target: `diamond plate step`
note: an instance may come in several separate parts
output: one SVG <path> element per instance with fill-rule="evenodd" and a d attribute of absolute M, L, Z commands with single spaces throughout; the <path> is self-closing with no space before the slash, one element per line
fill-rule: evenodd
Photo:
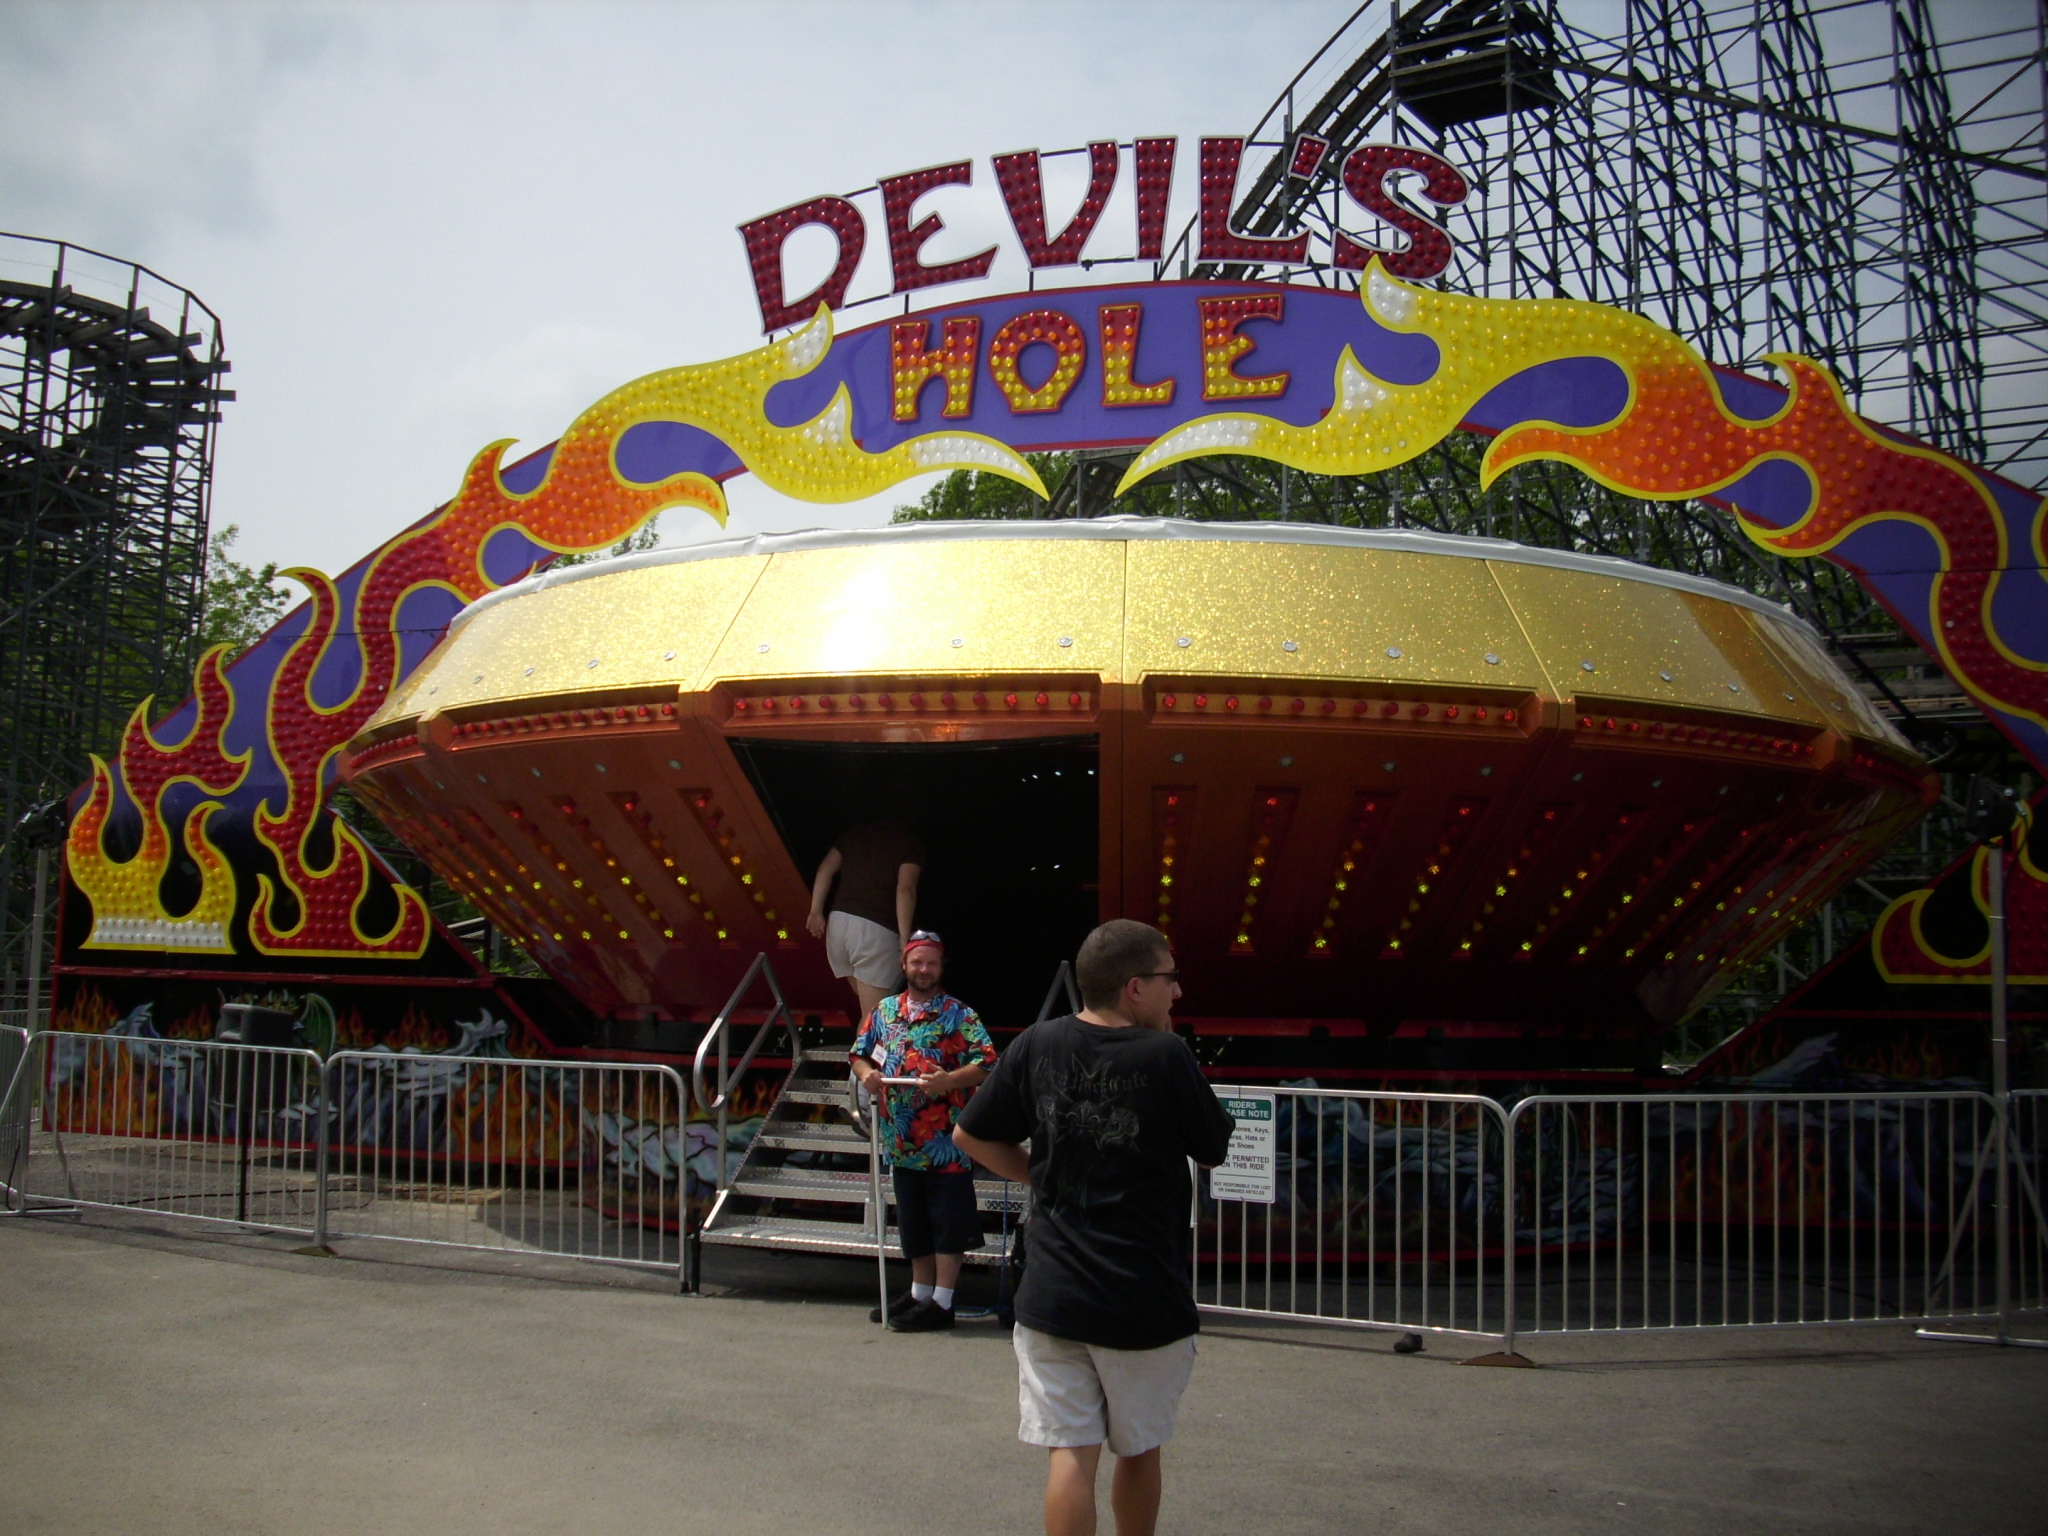
<path fill-rule="evenodd" d="M 733 1217 L 728 1223 L 703 1231 L 702 1242 L 711 1245 L 834 1254 L 872 1258 L 875 1249 L 869 1230 L 856 1224 L 783 1217 Z M 989 1233 L 982 1248 L 964 1255 L 967 1265 L 997 1266 L 1005 1255 L 1006 1245 L 1002 1234 Z M 891 1226 L 885 1236 L 892 1258 L 896 1257 L 898 1234 Z"/>
<path fill-rule="evenodd" d="M 748 1168 L 743 1166 L 730 1187 L 735 1194 L 760 1197 L 853 1203 L 866 1203 L 869 1195 L 869 1175 L 865 1172 L 840 1172 L 811 1168 L 790 1167 Z"/>
<path fill-rule="evenodd" d="M 753 1137 L 751 1145 L 784 1150 L 805 1150 L 843 1153 L 865 1157 L 869 1150 L 869 1141 L 851 1127 L 811 1122 L 788 1122 L 781 1126 L 771 1122 Z"/>
<path fill-rule="evenodd" d="M 872 1256 L 875 1246 L 867 1228 L 855 1222 L 835 1222 L 783 1217 L 740 1216 L 703 1231 L 702 1240 L 705 1244 Z M 887 1241 L 893 1250 L 898 1237 L 894 1228 L 888 1230 Z"/>
<path fill-rule="evenodd" d="M 777 1102 L 814 1105 L 826 1105 L 844 1108 L 848 1100 L 844 1085 L 836 1085 L 829 1088 L 815 1087 L 790 1087 L 782 1091 Z"/>
<path fill-rule="evenodd" d="M 866 1203 L 869 1193 L 869 1174 L 865 1171 L 841 1171 L 802 1167 L 743 1168 L 729 1187 L 734 1194 L 757 1197 L 856 1203 Z M 986 1212 L 1022 1209 L 1024 1191 L 995 1179 L 975 1179 L 977 1209 Z M 885 1176 L 882 1187 L 885 1202 L 894 1205 L 890 1182 Z"/>

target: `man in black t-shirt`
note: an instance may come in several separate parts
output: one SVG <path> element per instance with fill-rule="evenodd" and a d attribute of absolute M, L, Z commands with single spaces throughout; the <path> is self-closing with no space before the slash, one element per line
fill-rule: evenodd
<path fill-rule="evenodd" d="M 1160 1449 L 1173 1433 L 1179 1402 L 1191 1372 L 1198 1321 L 1190 1277 L 1190 1159 L 1205 1167 L 1223 1162 L 1233 1126 L 1184 1043 L 1171 1032 L 1171 1009 L 1181 990 L 1165 936 L 1143 923 L 1118 919 L 1096 929 L 1081 946 L 1075 968 L 1085 1007 L 1081 1013 L 1035 1024 L 1004 1052 L 995 1071 L 960 1115 L 953 1138 L 961 1151 L 1003 1177 L 1032 1184 L 1030 1255 L 1015 1301 L 1022 1439 L 1051 1452 L 1044 1513 L 1049 1536 L 1095 1531 L 1094 1480 L 1103 1443 L 1118 1457 L 1110 1494 L 1119 1536 L 1150 1536 L 1157 1519 L 1161 1488 Z"/>

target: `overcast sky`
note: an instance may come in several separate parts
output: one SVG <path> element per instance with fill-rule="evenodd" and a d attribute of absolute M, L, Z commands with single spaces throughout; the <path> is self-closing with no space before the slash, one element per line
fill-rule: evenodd
<path fill-rule="evenodd" d="M 1003 243 L 993 287 L 1023 286 L 986 157 L 1157 133 L 1192 138 L 1246 130 L 1354 5 L 1354 0 L 1206 4 L 1196 0 L 1096 0 L 1089 4 L 887 3 L 505 4 L 92 3 L 88 0 L 0 0 L 0 230 L 68 239 L 141 262 L 194 291 L 221 316 L 239 400 L 227 406 L 216 461 L 214 523 L 240 525 L 239 557 L 339 570 L 452 493 L 471 454 L 500 436 L 539 447 L 607 390 L 651 369 L 722 358 L 761 344 L 759 317 L 736 225 L 789 204 L 935 163 L 973 158 L 976 186 L 925 199 L 950 227 L 925 253 L 933 261 Z M 734 531 L 879 522 L 927 481 L 853 508 L 790 503 L 742 478 L 730 483 Z M 716 533 L 701 515 L 679 510 L 663 519 L 669 543 Z M 1049 215 L 1057 228 L 1080 193 L 1048 175 Z M 1112 205 L 1090 253 L 1131 242 Z M 1193 208 L 1186 183 L 1175 192 L 1174 228 Z"/>

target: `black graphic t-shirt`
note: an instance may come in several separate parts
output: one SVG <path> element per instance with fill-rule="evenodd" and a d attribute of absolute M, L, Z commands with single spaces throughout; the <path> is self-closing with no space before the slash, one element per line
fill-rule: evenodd
<path fill-rule="evenodd" d="M 1053 1336 L 1118 1349 L 1154 1349 L 1199 1331 L 1190 1277 L 1188 1158 L 1208 1167 L 1223 1161 L 1233 1126 L 1182 1039 L 1140 1027 L 1102 1028 L 1071 1015 L 1033 1025 L 1004 1051 L 993 1074 L 959 1116 L 958 1127 L 985 1141 L 1029 1142 L 1034 1205 L 1028 1258 L 1014 1307 L 1020 1322 Z"/>

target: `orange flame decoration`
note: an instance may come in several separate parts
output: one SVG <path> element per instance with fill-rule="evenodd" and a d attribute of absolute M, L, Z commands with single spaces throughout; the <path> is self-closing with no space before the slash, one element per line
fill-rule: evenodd
<path fill-rule="evenodd" d="M 161 1073 L 136 1060 L 117 1037 L 95 1039 L 84 1049 L 78 1071 L 68 1079 L 51 1083 L 44 1106 L 44 1124 L 47 1129 L 84 1134 L 123 1136 L 162 1135 L 173 1132 L 177 1118 L 165 1101 Z"/>
<path fill-rule="evenodd" d="M 307 853 L 325 797 L 328 765 L 340 747 L 374 715 L 397 680 L 399 656 L 395 617 L 405 597 L 423 587 L 439 587 L 471 602 L 493 586 L 483 569 L 482 554 L 492 534 L 509 526 L 554 549 L 594 548 L 620 538 L 665 507 L 692 503 L 723 523 L 726 503 L 718 485 L 700 474 L 683 474 L 651 487 L 635 487 L 617 477 L 610 454 L 622 424 L 610 396 L 579 417 L 558 444 L 542 485 L 524 497 L 504 490 L 499 470 L 509 439 L 491 444 L 470 464 L 460 493 L 433 520 L 385 545 L 364 577 L 355 607 L 355 629 L 363 653 L 360 680 L 351 698 L 329 709 L 314 702 L 310 683 L 335 636 L 340 604 L 334 584 L 319 572 L 301 569 L 286 573 L 308 586 L 315 607 L 312 622 L 286 655 L 273 688 L 268 716 L 271 749 L 285 775 L 289 793 L 283 812 L 258 811 L 257 835 L 278 859 L 280 877 L 299 907 L 296 921 L 282 929 L 274 922 L 278 892 L 263 874 L 249 928 L 256 947 L 265 954 L 421 954 L 431 927 L 423 900 L 409 888 L 398 887 L 402 911 L 391 931 L 377 937 L 363 933 L 354 914 L 369 885 L 370 854 L 357 837 L 340 823 L 334 826 L 334 854 L 324 869 L 312 866 Z"/>
<path fill-rule="evenodd" d="M 474 1073 L 449 1100 L 445 1117 L 449 1152 L 494 1162 L 511 1157 L 523 1164 L 560 1164 L 577 1159 L 581 1126 L 577 1115 L 567 1109 L 547 1074 L 524 1071 Z"/>
<path fill-rule="evenodd" d="M 1823 1218 L 1840 1204 L 1830 1202 L 1829 1143 L 1838 1130 L 1830 1121 L 1825 1103 L 1817 1107 L 1819 1122 L 1807 1125 L 1802 1133 L 1788 1131 L 1778 1123 L 1775 1108 L 1754 1109 L 1737 1104 L 1725 1104 L 1705 1146 L 1681 1145 L 1665 1178 L 1654 1181 L 1648 1208 L 1652 1219 L 1692 1222 L 1727 1219 L 1748 1226 L 1795 1226 Z"/>
<path fill-rule="evenodd" d="M 1883 520 L 1906 520 L 1927 529 L 1940 548 L 1929 626 L 1946 669 L 1981 703 L 2048 726 L 2048 665 L 2018 656 L 1999 639 L 1991 605 L 2012 553 L 1998 507 L 1988 487 L 1958 461 L 1935 450 L 1888 440 L 1850 411 L 1833 376 L 1817 362 L 1789 354 L 1770 358 L 1791 377 L 1791 399 L 1765 423 L 1745 422 L 1726 411 L 1707 367 L 1695 355 L 1636 370 L 1633 406 L 1617 424 L 1587 432 L 1532 426 L 1503 432 L 1484 462 L 1487 482 L 1515 463 L 1540 457 L 1567 461 L 1618 491 L 1662 499 L 1697 497 L 1724 488 L 1769 458 L 1795 462 L 1814 483 L 1813 503 L 1796 523 L 1774 530 L 1745 517 L 1742 524 L 1753 541 L 1776 554 L 1806 557 L 1828 552 L 1861 528 Z M 2048 502 L 2035 513 L 2034 543 L 2048 526 Z"/>

